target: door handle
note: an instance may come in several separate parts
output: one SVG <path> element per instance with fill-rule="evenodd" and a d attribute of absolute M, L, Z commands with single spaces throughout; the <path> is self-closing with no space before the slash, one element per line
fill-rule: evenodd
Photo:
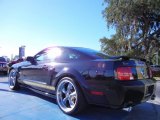
<path fill-rule="evenodd" d="M 42 68 L 42 69 L 47 70 L 48 70 L 48 66 L 46 65 L 45 64 Z"/>
<path fill-rule="evenodd" d="M 55 71 L 55 68 L 50 66 L 45 65 L 41 68 L 46 71 L 46 70 L 49 71 Z"/>

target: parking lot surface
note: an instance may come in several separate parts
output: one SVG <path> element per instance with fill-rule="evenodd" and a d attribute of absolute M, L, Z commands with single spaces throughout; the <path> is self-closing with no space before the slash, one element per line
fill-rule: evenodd
<path fill-rule="evenodd" d="M 84 112 L 78 115 L 72 116 L 67 115 L 62 112 L 58 107 L 55 100 L 38 94 L 24 88 L 19 91 L 11 91 L 8 86 L 7 78 L 8 77 L 0 74 L 0 120 L 160 120 L 160 82 L 157 82 L 157 89 L 156 94 L 157 96 L 156 100 L 147 102 L 133 107 L 132 111 L 118 110 L 114 110 L 108 109 L 104 107 L 93 106 L 89 106 Z"/>

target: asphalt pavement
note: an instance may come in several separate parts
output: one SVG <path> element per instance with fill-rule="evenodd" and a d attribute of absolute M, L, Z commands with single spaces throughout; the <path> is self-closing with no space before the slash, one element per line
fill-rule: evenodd
<path fill-rule="evenodd" d="M 108 109 L 104 107 L 93 106 L 89 106 L 84 112 L 78 115 L 74 116 L 70 116 L 63 113 L 58 107 L 55 100 L 35 93 L 31 91 L 26 89 L 22 89 L 19 91 L 11 91 L 8 87 L 7 76 L 1 75 L 0 76 L 0 120 L 160 120 L 160 82 L 157 82 L 157 86 L 156 95 L 157 96 L 156 100 L 152 100 L 142 104 L 133 107 L 132 111 L 118 110 L 114 110 Z"/>

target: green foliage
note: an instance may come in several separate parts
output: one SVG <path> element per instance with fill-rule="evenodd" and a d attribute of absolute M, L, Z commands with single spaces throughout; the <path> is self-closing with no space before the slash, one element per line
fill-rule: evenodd
<path fill-rule="evenodd" d="M 105 37 L 101 39 L 100 38 L 101 46 L 101 50 L 109 55 L 128 55 L 128 52 L 130 48 L 128 47 L 129 45 L 129 41 L 124 40 L 124 38 L 118 33 L 114 35 L 109 39 Z"/>
<path fill-rule="evenodd" d="M 102 44 L 102 50 L 106 50 L 103 52 L 108 52 L 106 51 L 111 49 L 109 47 L 111 44 L 112 48 L 115 44 L 120 45 L 120 47 L 116 47 L 118 51 L 121 47 L 122 49 L 127 43 L 130 48 L 128 51 L 128 54 L 131 55 L 144 57 L 151 61 L 152 58 L 154 53 L 160 50 L 160 4 L 160 0 L 106 0 L 103 2 L 107 3 L 106 6 L 105 10 L 103 11 L 103 15 L 107 23 L 108 28 L 111 27 L 115 27 L 117 31 L 118 32 L 114 35 L 113 35 L 111 39 L 105 38 L 100 40 Z M 115 40 L 117 39 L 123 39 L 123 41 L 128 41 L 123 43 L 122 44 L 120 40 Z M 117 55 L 118 52 L 112 52 L 110 51 L 109 53 Z M 106 42 L 107 45 L 103 44 Z M 109 42 L 113 42 L 112 44 Z"/>

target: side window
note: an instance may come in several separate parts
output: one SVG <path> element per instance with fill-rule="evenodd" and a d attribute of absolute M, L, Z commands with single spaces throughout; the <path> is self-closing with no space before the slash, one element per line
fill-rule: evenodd
<path fill-rule="evenodd" d="M 44 62 L 47 56 L 46 57 L 46 52 L 44 52 L 37 54 L 35 57 L 36 61 L 39 62 Z"/>
<path fill-rule="evenodd" d="M 77 60 L 81 58 L 81 55 L 70 51 L 68 55 L 68 59 L 71 60 Z"/>
<path fill-rule="evenodd" d="M 47 62 L 52 62 L 59 58 L 62 54 L 62 50 L 59 48 L 54 47 L 56 48 L 51 48 L 44 51 L 36 55 L 35 58 L 38 63 Z"/>
<path fill-rule="evenodd" d="M 47 62 L 55 62 L 53 61 L 60 62 L 66 62 L 80 60 L 86 60 L 87 58 L 86 56 L 79 52 L 72 50 L 67 49 L 63 49 L 56 47 L 55 48 L 51 48 L 44 51 L 36 55 L 35 58 L 38 63 Z"/>
<path fill-rule="evenodd" d="M 63 53 L 59 59 L 61 61 L 70 61 L 83 60 L 84 58 L 84 56 L 80 53 L 76 52 L 73 50 L 64 50 Z"/>
<path fill-rule="evenodd" d="M 62 50 L 59 48 L 55 47 L 55 48 L 48 49 L 46 52 L 46 54 L 45 58 L 44 58 L 46 62 L 51 62 L 56 60 L 60 58 L 62 54 Z"/>

